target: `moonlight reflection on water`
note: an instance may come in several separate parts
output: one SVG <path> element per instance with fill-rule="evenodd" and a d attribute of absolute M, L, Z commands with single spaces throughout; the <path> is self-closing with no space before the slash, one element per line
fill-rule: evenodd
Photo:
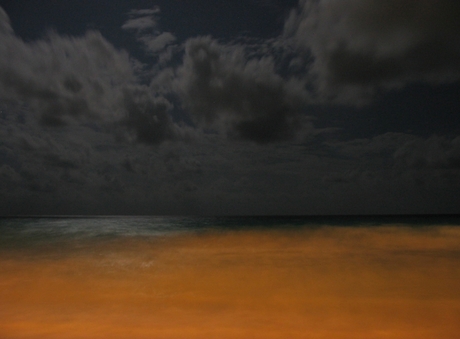
<path fill-rule="evenodd" d="M 460 228 L 447 226 L 416 228 L 389 226 L 375 227 L 327 227 L 291 230 L 250 230 L 207 232 L 199 234 L 180 233 L 170 236 L 135 236 L 77 239 L 47 244 L 33 248 L 5 248 L 0 253 L 0 337 L 9 339 L 24 338 L 97 338 L 262 338 L 401 339 L 456 338 L 460 332 L 460 288 Z"/>

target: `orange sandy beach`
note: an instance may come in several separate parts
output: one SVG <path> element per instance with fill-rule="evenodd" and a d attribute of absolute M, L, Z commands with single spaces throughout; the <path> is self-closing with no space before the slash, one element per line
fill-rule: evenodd
<path fill-rule="evenodd" d="M 317 229 L 289 231 L 241 231 L 149 238 L 129 238 L 70 243 L 58 246 L 35 249 L 9 249 L 0 251 L 0 339 L 95 339 L 156 338 L 161 339 L 244 338 L 375 339 L 452 339 L 460 337 L 460 227 L 442 227 L 417 229 L 402 227 L 355 228 L 323 227 Z"/>

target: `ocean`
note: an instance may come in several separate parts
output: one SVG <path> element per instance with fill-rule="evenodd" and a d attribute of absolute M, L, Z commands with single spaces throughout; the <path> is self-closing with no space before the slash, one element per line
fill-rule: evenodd
<path fill-rule="evenodd" d="M 0 339 L 133 338 L 239 338 L 406 339 L 460 338 L 460 216 L 357 216 L 273 217 L 194 217 L 99 216 L 95 217 L 36 217 L 0 219 Z"/>

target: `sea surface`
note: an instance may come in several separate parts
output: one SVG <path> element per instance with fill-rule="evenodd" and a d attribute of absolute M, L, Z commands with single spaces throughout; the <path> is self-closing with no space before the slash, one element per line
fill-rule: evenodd
<path fill-rule="evenodd" d="M 292 217 L 188 217 L 100 216 L 96 217 L 50 217 L 0 218 L 0 339 L 133 338 L 222 338 L 403 339 L 458 339 L 460 332 L 460 216 L 366 216 Z"/>

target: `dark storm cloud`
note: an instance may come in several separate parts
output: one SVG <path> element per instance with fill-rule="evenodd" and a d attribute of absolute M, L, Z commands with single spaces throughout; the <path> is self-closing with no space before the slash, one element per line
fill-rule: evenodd
<path fill-rule="evenodd" d="M 26 163 L 30 163 L 29 168 L 35 167 L 37 169 L 43 165 L 49 169 L 55 168 L 66 169 L 79 169 L 88 162 L 92 154 L 91 146 L 82 141 L 69 140 L 63 143 L 62 138 L 57 138 L 42 132 L 40 128 L 31 124 L 23 124 L 11 125 L 9 121 L 1 119 L 1 123 L 6 125 L 0 131 L 0 136 L 4 141 L 3 143 L 12 151 L 7 158 L 13 159 L 12 163 L 16 165 Z M 36 172 L 33 169 L 29 172 Z"/>
<path fill-rule="evenodd" d="M 313 58 L 310 73 L 320 95 L 338 102 L 355 103 L 366 102 L 380 88 L 397 88 L 411 82 L 420 81 L 435 84 L 458 80 L 460 76 L 460 34 L 460 2 L 451 0 L 314 0 L 300 0 L 298 9 L 293 11 L 285 25 L 285 35 L 293 38 L 298 46 L 305 49 Z"/>
<path fill-rule="evenodd" d="M 427 139 L 415 138 L 401 145 L 394 153 L 395 160 L 399 163 L 412 168 L 424 168 L 447 169 L 460 169 L 460 136 L 452 139 L 440 136 L 433 136 Z"/>
<path fill-rule="evenodd" d="M 331 151 L 336 153 L 331 158 L 342 159 L 340 166 L 325 171 L 324 181 L 326 185 L 340 185 L 344 186 L 353 185 L 364 191 L 374 190 L 382 195 L 391 191 L 401 197 L 405 195 L 409 202 L 423 197 L 427 201 L 433 200 L 433 195 L 444 197 L 443 204 L 439 201 L 429 203 L 428 207 L 447 205 L 454 206 L 456 201 L 455 194 L 460 184 L 460 137 L 433 136 L 424 138 L 411 134 L 401 133 L 387 133 L 368 139 L 358 139 L 345 142 L 327 143 Z"/>
<path fill-rule="evenodd" d="M 126 154 L 123 145 L 132 149 L 137 148 L 129 144 L 114 144 L 113 136 L 102 128 L 89 128 L 84 125 L 80 126 L 74 125 L 57 128 L 45 128 L 37 124 L 33 116 L 28 116 L 24 122 L 17 122 L 15 117 L 21 114 L 20 107 L 2 105 L 3 114 L 0 118 L 0 154 L 1 162 L 0 179 L 5 181 L 0 186 L 1 211 L 5 214 L 30 213 L 36 207 L 41 205 L 50 212 L 53 210 L 60 211 L 62 206 L 78 211 L 79 206 L 74 206 L 74 202 L 93 205 L 93 200 L 100 200 L 109 199 L 106 195 L 111 195 L 107 187 L 112 187 L 118 194 L 123 186 L 114 174 L 115 170 L 109 171 L 105 169 L 108 162 L 114 163 L 118 160 L 115 154 Z M 38 208 L 36 213 L 47 213 Z"/>
<path fill-rule="evenodd" d="M 202 37 L 187 40 L 183 65 L 178 70 L 178 76 L 175 82 L 175 87 L 183 101 L 186 108 L 190 110 L 195 120 L 200 124 L 207 126 L 213 126 L 221 130 L 231 137 L 236 137 L 261 143 L 283 140 L 291 138 L 299 127 L 299 109 L 306 100 L 306 93 L 303 88 L 303 83 L 295 79 L 285 80 L 275 72 L 273 59 L 269 57 L 257 59 L 246 59 L 242 46 L 229 46 L 223 45 L 208 37 Z"/>
<path fill-rule="evenodd" d="M 422 168 L 453 169 L 460 168 L 460 137 L 450 137 L 434 135 L 427 138 L 423 138 L 412 134 L 388 132 L 368 139 L 359 139 L 343 142 L 325 142 L 326 145 L 337 152 L 339 156 L 354 159 L 385 159 L 392 162 L 390 165 L 395 165 L 399 168 Z"/>
<path fill-rule="evenodd" d="M 163 97 L 155 97 L 146 87 L 140 86 L 130 88 L 126 88 L 123 93 L 122 105 L 125 109 L 127 114 L 123 122 L 129 129 L 135 132 L 135 138 L 140 142 L 147 144 L 158 144 L 165 140 L 173 140 L 177 138 L 181 135 L 185 137 L 184 131 L 173 123 L 171 117 L 168 112 L 172 106 L 170 102 Z"/>
<path fill-rule="evenodd" d="M 117 107 L 116 100 L 123 84 L 134 80 L 127 53 L 117 51 L 98 32 L 88 32 L 85 36 L 78 38 L 69 38 L 51 34 L 47 39 L 29 43 L 24 42 L 13 34 L 0 34 L 1 43 L 0 52 L 0 93 L 3 98 L 23 100 L 28 103 L 42 114 L 42 121 L 46 124 L 64 124 L 68 118 L 77 119 L 86 118 L 114 120 L 121 113 Z"/>
<path fill-rule="evenodd" d="M 409 134 L 389 132 L 366 139 L 356 139 L 348 141 L 335 143 L 326 141 L 325 144 L 329 147 L 337 152 L 341 157 L 345 156 L 345 157 L 361 159 L 376 156 L 385 156 L 392 157 L 395 151 L 401 146 L 411 142 L 417 137 Z"/>
<path fill-rule="evenodd" d="M 126 52 L 117 50 L 98 32 L 89 32 L 78 38 L 65 37 L 52 33 L 45 39 L 32 42 L 24 42 L 12 32 L 7 15 L 2 11 L 0 15 L 0 97 L 12 101 L 21 101 L 40 114 L 42 125 L 59 126 L 75 121 L 95 121 L 113 123 L 121 122 L 137 133 L 137 139 L 142 142 L 151 143 L 159 143 L 168 138 L 173 138 L 176 128 L 167 115 L 166 110 L 170 105 L 165 98 L 155 96 L 147 86 L 139 85 L 133 70 L 134 66 Z M 138 103 L 140 107 L 132 107 Z"/>
<path fill-rule="evenodd" d="M 430 13 L 418 9 L 422 21 L 410 20 L 409 9 L 397 11 L 391 16 L 390 7 L 410 4 L 414 9 L 432 2 L 333 0 L 303 1 L 286 23 L 285 35 L 268 39 L 255 36 L 232 36 L 231 32 L 220 40 L 200 37 L 177 41 L 174 35 L 186 39 L 182 20 L 167 22 L 173 33 L 161 31 L 160 8 L 125 10 L 125 21 L 113 22 L 116 31 L 106 30 L 108 37 L 122 32 L 123 37 L 113 43 L 130 45 L 129 36 L 140 43 L 133 53 L 144 52 L 136 61 L 126 52 L 117 49 L 97 31 L 74 37 L 52 34 L 43 39 L 22 41 L 19 35 L 31 28 L 24 24 L 14 34 L 7 15 L 0 10 L 0 179 L 0 214 L 56 213 L 259 214 L 301 214 L 458 212 L 460 142 L 452 123 L 451 137 L 421 138 L 410 120 L 417 118 L 427 126 L 426 135 L 431 135 L 431 123 L 456 112 L 456 100 L 444 114 L 435 104 L 423 114 L 406 115 L 407 107 L 418 112 L 410 98 L 401 106 L 396 98 L 382 108 L 382 100 L 365 110 L 333 108 L 322 103 L 366 103 L 376 91 L 400 86 L 416 80 L 434 84 L 458 79 L 457 61 L 453 60 L 456 21 L 435 19 L 444 15 L 441 5 Z M 286 1 L 252 0 L 268 7 L 279 16 Z M 407 125 L 395 127 L 385 113 L 394 108 Z M 369 116 L 358 119 L 354 116 L 368 112 Z M 435 49 L 430 60 L 427 47 Z M 434 93 L 430 85 L 424 93 Z M 58 31 L 67 30 L 56 23 Z M 414 134 L 385 131 L 409 131 Z"/>
<path fill-rule="evenodd" d="M 0 186 L 2 189 L 6 189 L 10 190 L 16 187 L 21 178 L 20 176 L 11 166 L 3 164 L 5 165 L 0 166 Z"/>

